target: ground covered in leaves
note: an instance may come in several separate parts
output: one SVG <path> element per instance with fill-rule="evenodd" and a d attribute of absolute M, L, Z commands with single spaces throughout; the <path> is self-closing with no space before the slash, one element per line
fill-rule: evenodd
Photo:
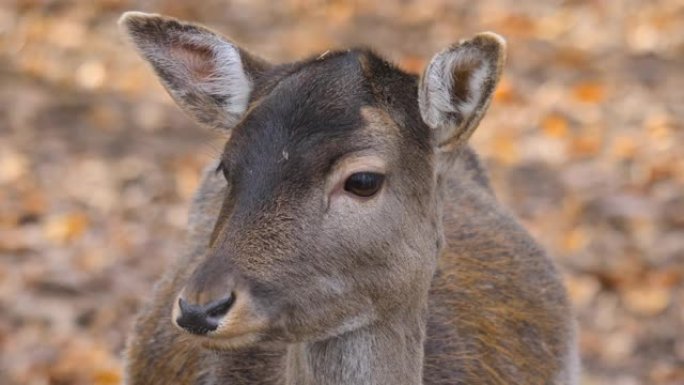
<path fill-rule="evenodd" d="M 177 255 L 182 241 L 187 207 L 202 166 L 221 149 L 221 139 L 195 126 L 173 106 L 149 70 L 119 36 L 115 21 L 122 11 L 134 9 L 168 14 L 209 24 L 266 57 L 280 61 L 351 45 L 368 44 L 409 70 L 419 72 L 432 54 L 459 39 L 482 30 L 494 30 L 508 37 L 510 53 L 506 73 L 489 113 L 472 141 L 487 163 L 498 193 L 559 262 L 578 314 L 584 370 L 583 384 L 684 384 L 684 33 L 684 3 L 676 0 L 612 1 L 589 0 L 541 1 L 526 0 L 355 2 L 310 0 L 197 2 L 124 0 L 71 1 L 5 0 L 0 2 L 0 384 L 117 384 L 121 378 L 121 352 L 131 320 L 165 265 Z"/>

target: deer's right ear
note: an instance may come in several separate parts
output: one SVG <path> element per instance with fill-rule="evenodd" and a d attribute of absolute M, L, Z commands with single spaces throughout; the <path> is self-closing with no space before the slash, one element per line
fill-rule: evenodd
<path fill-rule="evenodd" d="M 477 127 L 488 107 L 501 74 L 505 56 L 505 40 L 498 35 L 490 32 L 477 34 L 473 39 L 462 41 L 435 55 L 427 67 L 421 79 L 418 98 L 421 114 L 424 121 L 432 129 L 439 150 L 450 151 L 466 141 Z"/>
<path fill-rule="evenodd" d="M 136 12 L 128 12 L 123 14 L 119 21 L 119 25 L 128 35 L 140 53 L 151 65 L 168 92 L 178 104 L 182 108 L 198 121 L 213 128 L 231 129 L 240 121 L 247 108 L 253 85 L 253 80 L 267 69 L 270 65 L 264 61 L 249 54 L 225 38 L 203 27 L 159 15 Z"/>

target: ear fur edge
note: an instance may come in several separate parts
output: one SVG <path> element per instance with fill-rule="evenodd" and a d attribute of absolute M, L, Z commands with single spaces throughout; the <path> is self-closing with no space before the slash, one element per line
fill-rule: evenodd
<path fill-rule="evenodd" d="M 158 14 L 131 11 L 123 13 L 118 22 L 120 29 L 138 52 L 150 65 L 167 91 L 181 108 L 202 125 L 210 128 L 229 129 L 236 125 L 247 108 L 252 87 L 252 77 L 256 74 L 246 72 L 245 60 L 249 63 L 249 70 L 256 72 L 267 67 L 266 62 L 252 57 L 226 37 L 203 26 Z"/>
<path fill-rule="evenodd" d="M 476 34 L 471 40 L 465 42 L 481 48 L 486 55 L 493 59 L 493 68 L 489 68 L 490 72 L 484 84 L 485 100 L 478 106 L 465 123 L 465 127 L 461 134 L 446 142 L 439 145 L 440 149 L 451 150 L 457 145 L 467 140 L 475 130 L 484 116 L 490 105 L 496 88 L 500 80 L 506 60 L 507 50 L 507 44 L 505 39 L 499 34 L 490 31 L 487 31 Z"/>
<path fill-rule="evenodd" d="M 493 32 L 482 32 L 469 39 L 462 40 L 436 54 L 426 68 L 420 81 L 419 92 L 419 105 L 424 122 L 433 129 L 438 148 L 445 150 L 450 150 L 468 139 L 482 118 L 488 107 L 502 72 L 506 56 L 506 43 L 503 37 Z"/>

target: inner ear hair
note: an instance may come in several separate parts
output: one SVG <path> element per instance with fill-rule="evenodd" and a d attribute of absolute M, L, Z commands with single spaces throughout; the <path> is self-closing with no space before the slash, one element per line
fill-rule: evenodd
<path fill-rule="evenodd" d="M 246 111 L 253 86 L 253 81 L 271 65 L 251 55 L 228 39 L 202 26 L 155 14 L 149 14 L 138 12 L 127 12 L 119 19 L 119 25 L 128 36 L 143 57 L 152 67 L 167 91 L 181 108 L 201 123 L 213 128 L 231 128 L 239 122 Z"/>
<path fill-rule="evenodd" d="M 419 105 L 424 122 L 433 129 L 436 141 L 440 150 L 451 150 L 467 140 L 478 125 L 491 100 L 495 88 L 500 77 L 505 59 L 505 40 L 495 33 L 483 32 L 471 39 L 462 41 L 435 55 L 422 76 L 419 91 Z"/>

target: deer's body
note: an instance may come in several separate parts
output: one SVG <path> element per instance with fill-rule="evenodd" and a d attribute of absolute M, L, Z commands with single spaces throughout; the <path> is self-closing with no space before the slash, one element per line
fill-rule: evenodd
<path fill-rule="evenodd" d="M 187 250 L 157 285 L 153 298 L 140 314 L 127 351 L 127 383 L 132 384 L 270 384 L 277 385 L 404 384 L 575 384 L 577 367 L 573 322 L 563 286 L 552 263 L 538 245 L 495 199 L 477 157 L 464 142 L 477 125 L 488 103 L 502 63 L 501 41 L 487 35 L 454 47 L 433 59 L 419 88 L 417 78 L 401 73 L 366 51 L 350 51 L 306 62 L 267 69 L 267 65 L 238 50 L 250 83 L 241 83 L 241 76 L 231 76 L 232 87 L 248 85 L 252 92 L 247 96 L 204 94 L 202 84 L 189 90 L 175 70 L 201 83 L 206 72 L 214 69 L 196 63 L 217 46 L 207 30 L 156 16 L 133 14 L 122 21 L 176 100 L 205 124 L 215 125 L 218 118 L 238 126 L 225 151 L 234 157 L 208 167 L 191 209 Z M 334 152 L 359 154 L 349 162 L 335 157 L 333 171 L 322 171 L 326 183 L 299 177 Z M 359 189 L 349 182 L 354 172 L 386 174 L 385 186 L 366 195 L 374 176 L 365 175 Z M 316 143 L 321 124 L 310 124 L 315 114 L 323 114 L 333 133 Z M 449 81 L 463 77 L 461 86 L 442 86 L 437 75 L 446 70 Z M 244 98 L 244 106 L 224 111 L 205 103 L 233 103 Z M 243 165 L 225 176 L 215 171 L 222 163 Z M 244 152 L 259 138 L 270 138 L 255 153 Z M 350 135 L 365 146 L 347 147 Z M 210 54 L 210 60 L 235 53 L 230 51 Z M 186 62 L 178 69 L 169 64 L 169 58 Z M 310 128 L 280 136 L 292 126 Z M 162 52 L 177 43 L 182 51 Z M 365 228 L 375 215 L 383 220 Z M 306 103 L 297 104 L 298 96 L 308 98 Z M 287 123 L 293 115 L 298 123 Z"/>

